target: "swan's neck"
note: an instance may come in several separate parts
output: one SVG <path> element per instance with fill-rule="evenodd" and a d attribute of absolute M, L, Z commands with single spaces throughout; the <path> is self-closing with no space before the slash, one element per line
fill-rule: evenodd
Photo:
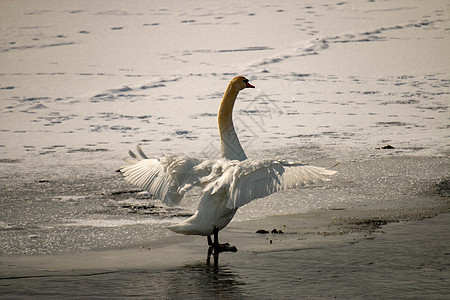
<path fill-rule="evenodd" d="M 230 83 L 224 95 L 219 109 L 218 118 L 218 123 L 221 141 L 221 157 L 226 158 L 232 160 L 239 160 L 241 161 L 247 159 L 247 157 L 240 143 L 233 125 L 232 114 L 233 109 L 235 101 L 240 90 L 235 89 Z"/>

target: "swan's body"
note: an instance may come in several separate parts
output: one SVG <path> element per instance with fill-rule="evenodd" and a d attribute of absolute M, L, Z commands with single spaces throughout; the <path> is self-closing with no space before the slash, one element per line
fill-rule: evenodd
<path fill-rule="evenodd" d="M 202 198 L 194 215 L 183 222 L 167 227 L 172 231 L 183 234 L 208 236 L 208 242 L 212 243 L 210 237 L 213 233 L 216 239 L 214 245 L 218 245 L 217 237 L 218 231 L 226 227 L 234 216 L 238 208 L 255 199 L 264 197 L 277 191 L 283 190 L 310 183 L 329 180 L 326 176 L 337 172 L 322 168 L 279 160 L 254 160 L 248 159 L 240 143 L 234 128 L 232 117 L 232 110 L 239 91 L 245 88 L 253 88 L 244 77 L 238 76 L 231 81 L 223 97 L 219 110 L 218 119 L 221 142 L 221 157 L 216 160 L 207 160 L 203 161 L 193 158 L 177 156 L 166 156 L 154 159 L 149 159 L 138 146 L 139 159 L 131 150 L 130 155 L 134 160 L 132 164 L 121 169 L 126 180 L 147 191 L 168 205 L 178 205 L 186 192 L 196 186 L 202 187 Z"/>

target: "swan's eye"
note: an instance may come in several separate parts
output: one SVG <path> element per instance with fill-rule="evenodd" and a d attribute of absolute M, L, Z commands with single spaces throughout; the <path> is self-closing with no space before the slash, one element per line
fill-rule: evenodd
<path fill-rule="evenodd" d="M 247 79 L 243 80 L 244 83 L 246 84 L 250 81 Z"/>

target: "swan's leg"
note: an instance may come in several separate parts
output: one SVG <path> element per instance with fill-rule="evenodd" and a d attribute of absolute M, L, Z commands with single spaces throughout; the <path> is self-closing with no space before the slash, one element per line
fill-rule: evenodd
<path fill-rule="evenodd" d="M 218 240 L 218 234 L 219 230 L 216 228 L 215 227 L 213 232 L 214 236 L 214 241 L 213 246 L 214 248 L 218 253 L 226 251 L 236 252 L 237 250 L 238 249 L 234 246 L 230 246 L 230 244 L 228 243 L 220 244 Z"/>
<path fill-rule="evenodd" d="M 218 248 L 220 244 L 219 245 L 218 238 L 218 231 L 219 231 L 215 226 L 213 231 L 214 237 L 214 247 L 217 248 Z"/>

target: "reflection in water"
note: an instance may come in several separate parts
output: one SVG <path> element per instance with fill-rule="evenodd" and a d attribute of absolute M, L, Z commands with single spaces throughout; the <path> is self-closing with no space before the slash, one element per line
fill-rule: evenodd
<path fill-rule="evenodd" d="M 219 266 L 219 256 L 220 252 L 215 252 L 212 248 L 208 248 L 206 265 L 204 262 L 183 266 L 176 272 L 172 276 L 169 280 L 171 286 L 168 290 L 168 297 L 176 297 L 194 295 L 201 298 L 219 297 L 222 299 L 230 299 L 242 296 L 243 292 L 240 287 L 245 283 L 240 282 L 235 274 L 226 266 Z M 211 255 L 213 258 L 213 264 L 211 264 Z"/>
<path fill-rule="evenodd" d="M 207 258 L 207 265 L 210 265 L 210 260 L 212 255 L 214 259 L 214 267 L 215 271 L 217 269 L 218 271 L 218 265 L 220 252 L 219 251 L 215 251 L 213 247 L 209 247 L 208 249 Z"/>

